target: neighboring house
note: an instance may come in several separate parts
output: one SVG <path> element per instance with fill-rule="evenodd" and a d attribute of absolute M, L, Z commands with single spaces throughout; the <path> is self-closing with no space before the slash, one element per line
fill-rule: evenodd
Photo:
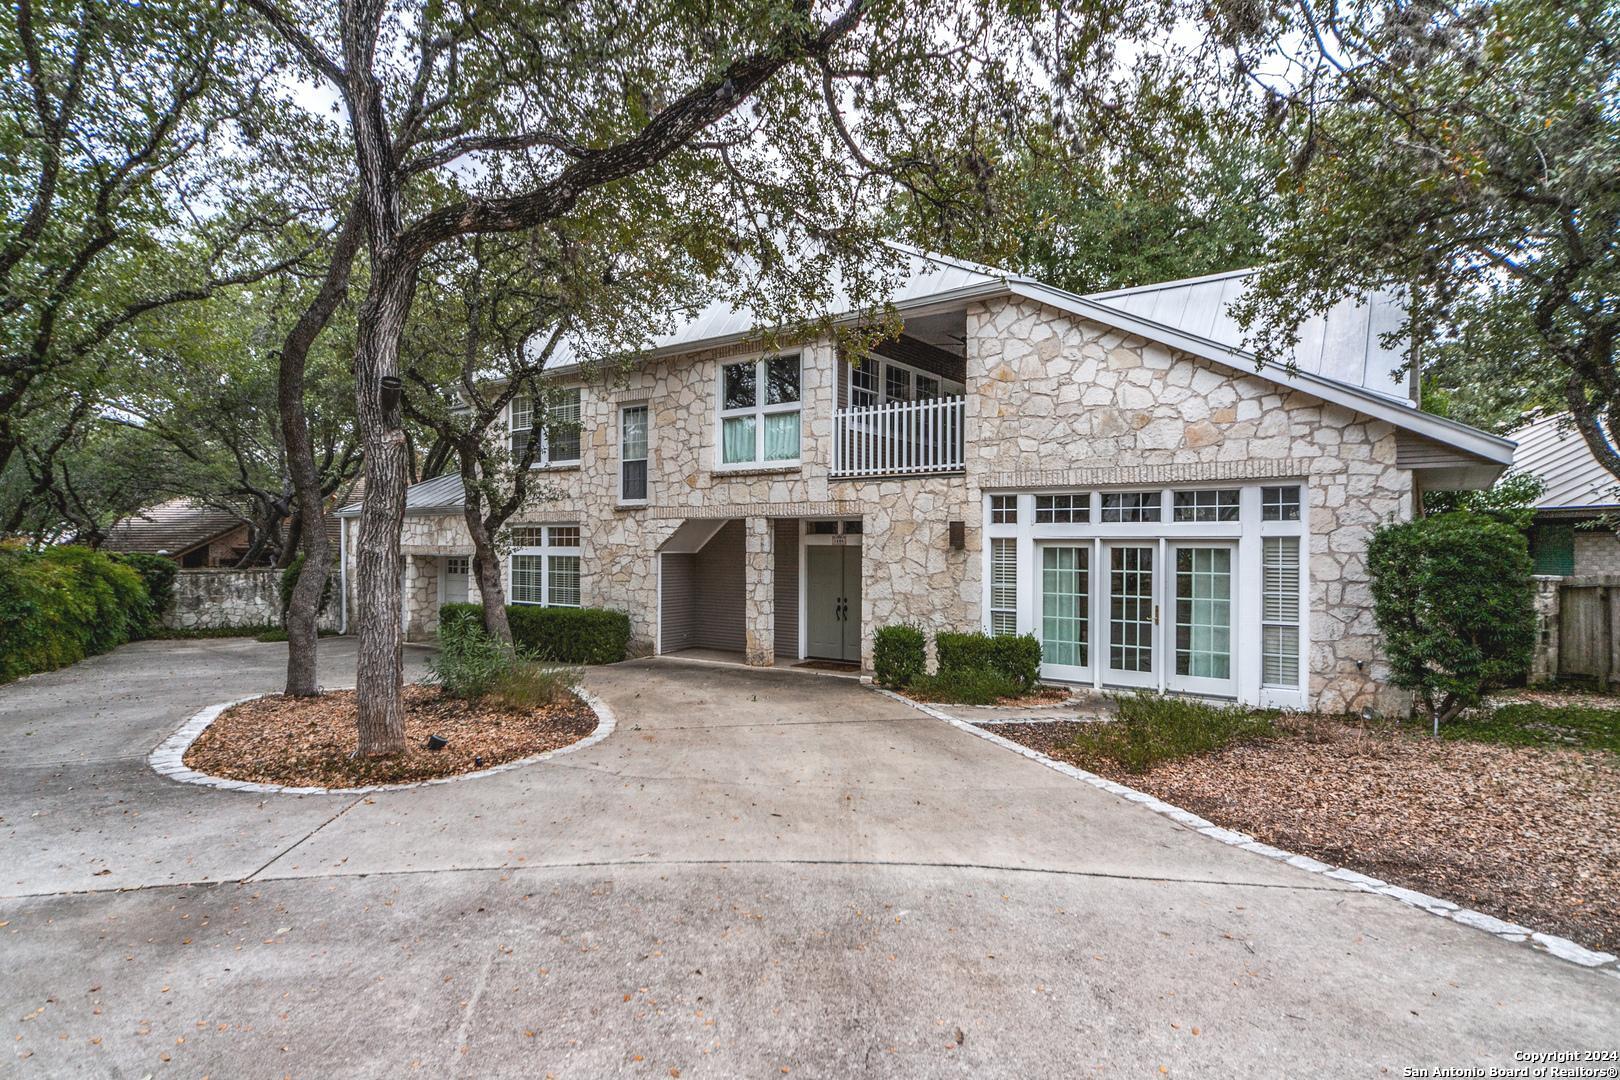
<path fill-rule="evenodd" d="M 160 555 L 173 559 L 185 569 L 233 567 L 245 556 L 250 546 L 248 524 L 235 514 L 215 508 L 193 504 L 186 499 L 175 499 L 148 508 L 118 521 L 108 529 L 102 550 L 121 553 L 136 552 Z"/>
<path fill-rule="evenodd" d="M 663 340 L 630 372 L 607 379 L 564 365 L 555 377 L 571 390 L 557 407 L 582 430 L 542 447 L 538 467 L 563 496 L 513 523 L 506 582 L 513 603 L 606 606 L 628 612 L 641 647 L 662 653 L 715 649 L 757 665 L 825 658 L 870 665 L 873 630 L 890 623 L 1037 635 L 1047 678 L 1106 687 L 1143 687 L 1334 711 L 1399 705 L 1379 653 L 1364 551 L 1377 524 L 1410 516 L 1419 488 L 1488 486 L 1513 459 L 1512 442 L 1418 410 L 1379 336 L 1401 321 L 1391 297 L 1344 304 L 1302 328 L 1292 365 L 1257 368 L 1224 308 L 1247 282 L 1240 272 L 1084 297 L 978 265 L 918 254 L 892 300 L 904 321 L 903 336 L 849 362 L 827 338 L 775 353 L 758 349 L 750 316 L 718 303 Z M 431 634 L 443 600 L 472 598 L 457 479 L 443 476 L 410 489 L 403 536 L 406 633 Z M 344 508 L 344 574 L 351 584 L 358 506 Z M 514 442 L 530 437 L 531 409 L 515 402 L 509 424 Z"/>
<path fill-rule="evenodd" d="M 1538 419 L 1508 435 L 1517 445 L 1515 469 L 1541 477 L 1546 489 L 1535 504 L 1535 515 L 1529 538 L 1536 574 L 1562 577 L 1620 573 L 1620 538 L 1604 522 L 1620 516 L 1620 482 L 1600 464 L 1566 413 Z"/>

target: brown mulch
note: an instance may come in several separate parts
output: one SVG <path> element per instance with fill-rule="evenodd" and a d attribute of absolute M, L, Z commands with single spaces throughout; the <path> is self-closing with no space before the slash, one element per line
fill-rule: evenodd
<path fill-rule="evenodd" d="M 183 763 L 198 772 L 230 779 L 293 786 L 347 787 L 412 782 L 467 773 L 568 745 L 590 734 L 598 723 L 594 711 L 572 696 L 566 703 L 519 710 L 486 701 L 470 702 L 451 697 L 436 688 L 415 685 L 404 688 L 407 752 L 399 757 L 369 760 L 350 757 L 357 748 L 355 692 L 348 690 L 327 692 L 312 698 L 264 697 L 232 707 L 205 729 L 186 751 Z M 435 753 L 424 746 L 432 733 L 448 739 L 448 745 Z"/>
<path fill-rule="evenodd" d="M 996 725 L 996 733 L 1141 790 L 1277 847 L 1305 854 L 1605 951 L 1620 952 L 1620 757 L 1606 752 L 1507 747 L 1460 741 L 1440 741 L 1395 730 L 1321 718 L 1289 718 L 1287 735 L 1230 747 L 1217 753 L 1163 763 L 1140 775 L 1081 758 L 1065 750 L 1079 724 Z"/>
<path fill-rule="evenodd" d="M 1062 705 L 1070 701 L 1074 695 L 1069 689 L 1042 685 L 1037 685 L 1027 694 L 998 698 L 994 706 L 976 706 L 1003 708 L 1038 708 Z M 953 704 L 949 698 L 925 693 L 920 687 L 912 686 L 906 688 L 902 693 L 919 701 L 938 704 Z"/>

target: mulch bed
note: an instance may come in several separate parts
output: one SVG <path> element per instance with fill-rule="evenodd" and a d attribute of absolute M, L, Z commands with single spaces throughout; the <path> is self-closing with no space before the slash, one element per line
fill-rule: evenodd
<path fill-rule="evenodd" d="M 420 781 L 471 772 L 572 744 L 590 734 L 598 724 L 596 714 L 576 697 L 563 704 L 516 710 L 491 702 L 470 702 L 448 696 L 433 686 L 405 687 L 407 752 L 399 757 L 369 760 L 351 757 L 357 746 L 355 693 L 351 690 L 327 692 L 313 698 L 264 697 L 232 707 L 211 724 L 185 751 L 184 764 L 199 772 L 229 779 L 293 786 L 348 787 Z M 448 745 L 435 753 L 424 746 L 433 733 L 448 740 Z"/>
<path fill-rule="evenodd" d="M 1027 694 L 998 698 L 994 706 L 972 706 L 987 708 L 1037 708 L 1063 705 L 1072 699 L 1074 693 L 1066 688 L 1038 685 Z M 953 704 L 948 698 L 926 694 L 920 687 L 910 686 L 902 692 L 915 700 L 936 704 Z"/>
<path fill-rule="evenodd" d="M 1606 752 L 1507 747 L 1422 737 L 1383 725 L 1372 728 L 1332 719 L 1290 718 L 1285 737 L 1229 747 L 1217 753 L 1163 763 L 1142 774 L 1127 773 L 1104 762 L 1080 759 L 1066 749 L 1079 724 L 996 725 L 995 733 L 1143 791 L 1279 848 L 1308 855 L 1605 951 L 1620 952 L 1620 757 Z"/>

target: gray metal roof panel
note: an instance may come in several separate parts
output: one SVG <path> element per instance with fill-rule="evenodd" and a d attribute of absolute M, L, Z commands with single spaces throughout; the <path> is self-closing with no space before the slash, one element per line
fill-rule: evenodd
<path fill-rule="evenodd" d="M 449 473 L 407 487 L 405 509 L 406 513 L 419 513 L 461 509 L 464 502 L 464 491 L 460 475 Z M 359 516 L 361 503 L 353 503 L 336 511 L 339 517 Z"/>
<path fill-rule="evenodd" d="M 1541 478 L 1547 487 L 1535 504 L 1537 509 L 1606 508 L 1620 506 L 1619 482 L 1595 457 L 1567 414 L 1556 414 L 1535 420 L 1509 434 L 1519 444 L 1514 463 L 1517 471 L 1531 473 Z"/>
<path fill-rule="evenodd" d="M 1381 336 L 1398 328 L 1403 318 L 1400 298 L 1391 292 L 1377 292 L 1361 300 L 1349 299 L 1306 321 L 1298 330 L 1299 340 L 1290 358 L 1297 369 L 1400 401 L 1411 401 L 1407 379 L 1391 376 L 1402 364 L 1400 350 L 1384 347 Z M 1255 270 L 1245 270 L 1091 294 L 1086 299 L 1236 349 L 1245 348 L 1244 334 L 1227 310 L 1246 290 Z"/>

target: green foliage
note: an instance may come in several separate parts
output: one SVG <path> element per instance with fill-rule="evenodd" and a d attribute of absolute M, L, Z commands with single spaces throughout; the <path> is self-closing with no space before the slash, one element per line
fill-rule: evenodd
<path fill-rule="evenodd" d="M 497 639 L 484 630 L 476 614 L 469 618 L 465 612 L 442 610 L 438 635 L 440 651 L 429 663 L 429 682 L 438 684 L 450 695 L 465 699 L 481 698 L 510 676 L 522 660 L 516 649 Z"/>
<path fill-rule="evenodd" d="M 1341 297 L 1382 289 L 1402 290 L 1411 300 L 1412 322 L 1389 340 L 1416 344 L 1444 388 L 1449 416 L 1499 429 L 1510 426 L 1528 406 L 1554 404 L 1620 428 L 1620 358 L 1616 355 L 1620 261 L 1612 257 L 1615 222 L 1620 213 L 1620 117 L 1613 43 L 1620 35 L 1620 7 L 1607 0 L 1466 0 L 1457 4 L 1355 5 L 1318 20 L 1309 5 L 1279 4 L 1239 32 L 1253 39 L 1238 47 L 1251 64 L 1287 51 L 1298 67 L 1273 83 L 1272 105 L 1292 164 L 1277 178 L 1283 216 L 1272 236 L 1258 284 L 1236 309 L 1261 354 L 1286 357 L 1293 329 Z M 1613 472 L 1618 460 L 1594 450 Z"/>
<path fill-rule="evenodd" d="M 993 636 L 980 632 L 964 633 L 941 631 L 935 637 L 938 667 L 941 674 L 972 670 L 990 670 L 998 673 L 1011 682 L 1020 693 L 1033 687 L 1038 677 L 1041 652 L 1038 640 L 1031 634 L 1019 636 L 1003 635 Z"/>
<path fill-rule="evenodd" d="M 1531 702 L 1515 702 L 1494 707 L 1487 706 L 1463 712 L 1442 730 L 1442 737 L 1512 746 L 1537 746 L 1559 748 L 1605 750 L 1620 754 L 1620 708 L 1602 708 L 1573 705 L 1552 706 Z"/>
<path fill-rule="evenodd" d="M 0 683 L 34 673 L 52 670 L 111 649 L 145 633 L 153 619 L 153 604 L 140 574 L 109 556 L 83 547 L 62 546 L 34 553 L 15 546 L 0 545 Z"/>
<path fill-rule="evenodd" d="M 1005 698 L 1018 695 L 1023 689 L 1017 682 L 999 671 L 985 667 L 941 669 L 937 674 L 924 674 L 913 678 L 907 692 L 921 700 L 973 705 L 993 705 Z"/>
<path fill-rule="evenodd" d="M 540 660 L 562 664 L 606 664 L 619 662 L 625 658 L 630 635 L 630 620 L 625 613 L 606 609 L 509 605 L 507 613 L 515 644 L 526 653 Z M 446 619 L 470 619 L 481 626 L 483 613 L 477 604 L 447 604 L 440 608 L 441 634 Z"/>
<path fill-rule="evenodd" d="M 1531 564 L 1524 535 L 1513 526 L 1482 515 L 1459 512 L 1383 526 L 1374 534 L 1368 548 L 1375 616 L 1392 667 L 1391 682 L 1414 691 L 1428 718 L 1437 724 L 1478 703 L 1486 689 L 1520 677 L 1529 667 L 1534 639 Z"/>
<path fill-rule="evenodd" d="M 880 685 L 893 688 L 903 688 L 926 671 L 926 638 L 922 629 L 912 624 L 895 624 L 877 629 L 873 636 L 873 660 L 875 676 Z"/>
<path fill-rule="evenodd" d="M 1072 755 L 1081 765 L 1102 768 L 1113 765 L 1134 773 L 1146 771 L 1159 763 L 1224 748 L 1235 743 L 1274 736 L 1277 711 L 1218 705 L 1146 693 L 1114 696 L 1118 719 L 1085 725 L 1068 746 Z"/>
<path fill-rule="evenodd" d="M 162 556 L 133 552 L 116 554 L 112 557 L 134 570 L 141 576 L 150 600 L 153 626 L 149 629 L 146 637 L 172 605 L 175 579 L 180 567 L 174 560 Z"/>
<path fill-rule="evenodd" d="M 1484 491 L 1435 491 L 1423 493 L 1424 512 L 1431 516 L 1458 511 L 1487 515 L 1522 530 L 1530 528 L 1535 514 L 1534 505 L 1545 491 L 1545 482 L 1533 473 L 1510 471 L 1502 476 L 1492 487 Z"/>

